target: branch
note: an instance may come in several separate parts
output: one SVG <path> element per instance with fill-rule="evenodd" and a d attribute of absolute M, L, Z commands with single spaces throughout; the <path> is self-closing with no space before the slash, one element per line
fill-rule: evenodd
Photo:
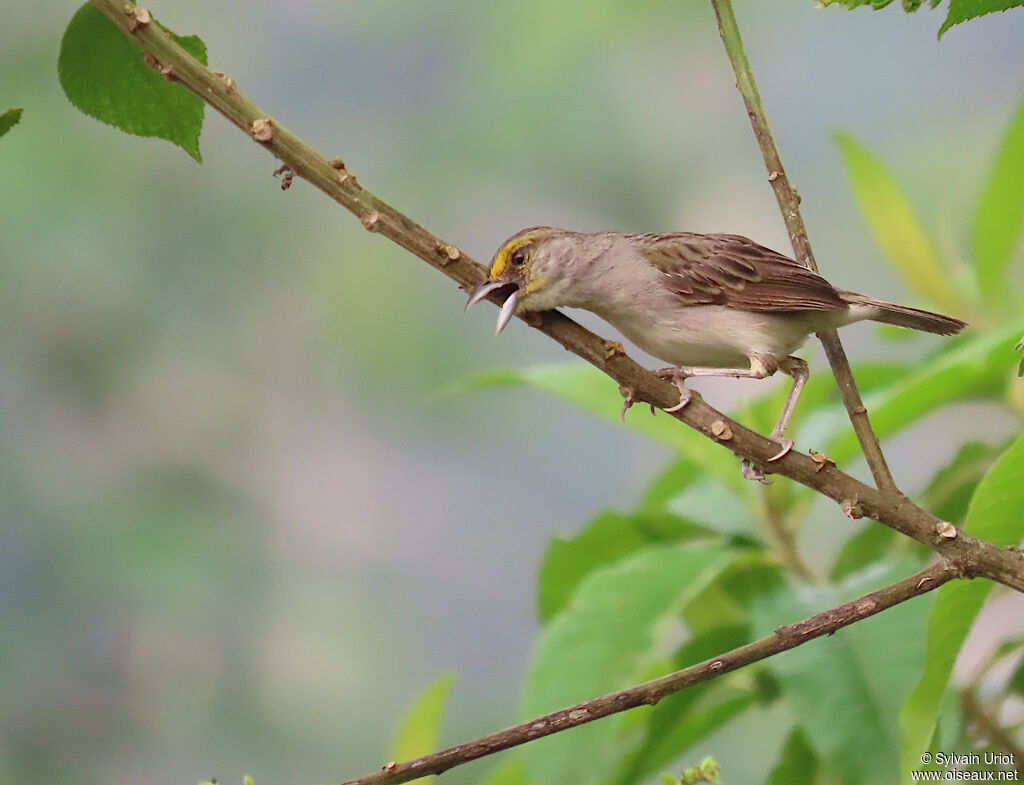
<path fill-rule="evenodd" d="M 774 141 L 750 65 L 747 59 L 730 0 L 710 0 L 716 14 L 720 34 L 737 79 L 736 85 L 743 98 L 755 136 L 762 153 L 768 174 L 787 228 L 796 260 L 817 273 L 817 267 L 799 208 L 800 198 L 786 175 L 777 146 Z M 839 388 L 841 396 L 877 487 L 885 491 L 898 492 L 854 380 L 850 366 L 836 330 L 832 329 L 818 333 Z"/>
<path fill-rule="evenodd" d="M 454 767 L 542 737 L 643 705 L 653 705 L 668 695 L 793 648 L 813 639 L 827 635 L 909 599 L 928 592 L 961 575 L 957 567 L 949 562 L 942 560 L 912 576 L 791 625 L 780 627 L 770 635 L 705 661 L 627 689 L 605 695 L 534 719 L 460 745 L 402 763 L 390 762 L 381 769 L 342 785 L 394 784 L 441 773 Z"/>
<path fill-rule="evenodd" d="M 302 177 L 357 216 L 367 230 L 386 236 L 459 284 L 464 289 L 475 288 L 487 275 L 484 267 L 365 189 L 339 160 L 329 161 L 240 94 L 234 81 L 201 65 L 157 24 L 139 24 L 135 6 L 114 0 L 89 0 L 152 58 L 161 72 L 191 90 Z M 852 519 L 867 516 L 931 547 L 954 564 L 965 577 L 983 576 L 1024 593 L 1024 552 L 999 547 L 961 531 L 912 503 L 904 495 L 871 487 L 830 465 L 816 462 L 808 455 L 794 450 L 776 462 L 768 462 L 778 451 L 778 444 L 730 419 L 694 394 L 688 406 L 670 415 L 759 466 L 772 466 L 772 470 L 835 500 Z M 676 405 L 679 393 L 675 386 L 652 374 L 626 355 L 620 343 L 601 338 L 557 311 L 523 314 L 521 318 L 606 374 L 637 401 L 663 409 Z M 732 438 L 724 441 L 722 424 L 729 424 Z"/>

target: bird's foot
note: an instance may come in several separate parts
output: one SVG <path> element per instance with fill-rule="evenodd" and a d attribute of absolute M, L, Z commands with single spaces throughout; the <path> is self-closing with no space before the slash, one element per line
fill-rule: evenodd
<path fill-rule="evenodd" d="M 776 454 L 768 459 L 768 462 L 773 462 L 779 460 L 789 453 L 793 449 L 795 442 L 791 439 L 773 435 L 772 439 L 780 443 L 781 447 L 780 451 Z"/>
<path fill-rule="evenodd" d="M 627 411 L 637 402 L 634 391 L 630 387 L 620 386 L 618 391 L 623 398 L 623 403 L 620 415 L 621 419 L 624 423 Z M 652 416 L 656 413 L 655 405 L 649 403 Z"/>
<path fill-rule="evenodd" d="M 758 482 L 765 485 L 772 484 L 772 480 L 767 479 L 767 476 L 761 468 L 754 464 L 748 459 L 743 459 L 741 464 L 743 478 Z"/>
<path fill-rule="evenodd" d="M 680 368 L 666 368 L 653 371 L 655 375 L 670 382 L 676 386 L 680 393 L 680 399 L 678 403 L 670 407 L 664 409 L 665 412 L 672 413 L 682 410 L 691 400 L 693 395 L 692 391 L 686 386 L 685 381 L 689 376 Z"/>
<path fill-rule="evenodd" d="M 626 414 L 636 401 L 634 390 L 631 388 L 619 385 L 619 393 L 623 398 L 623 402 L 620 414 L 620 419 L 625 423 Z"/>

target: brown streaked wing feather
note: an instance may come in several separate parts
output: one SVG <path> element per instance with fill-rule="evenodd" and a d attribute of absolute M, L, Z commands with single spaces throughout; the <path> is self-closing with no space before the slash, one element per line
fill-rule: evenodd
<path fill-rule="evenodd" d="M 814 310 L 824 311 L 844 310 L 847 306 L 833 287 L 819 275 L 785 256 L 738 235 L 716 234 L 673 233 L 635 236 L 649 261 L 664 273 L 666 285 L 687 305 L 716 304 L 745 311 L 768 312 Z"/>

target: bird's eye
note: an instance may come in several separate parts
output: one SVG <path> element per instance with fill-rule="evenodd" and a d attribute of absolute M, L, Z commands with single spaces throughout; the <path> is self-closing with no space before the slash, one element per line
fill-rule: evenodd
<path fill-rule="evenodd" d="M 521 267 L 525 266 L 527 259 L 527 252 L 525 248 L 521 247 L 512 252 L 510 259 L 510 263 L 515 267 Z"/>

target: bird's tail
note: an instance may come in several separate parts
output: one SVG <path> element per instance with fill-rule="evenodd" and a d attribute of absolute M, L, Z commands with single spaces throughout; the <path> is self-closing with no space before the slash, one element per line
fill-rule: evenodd
<path fill-rule="evenodd" d="M 862 294 L 846 291 L 839 291 L 840 297 L 849 304 L 873 307 L 878 310 L 868 318 L 875 321 L 942 335 L 957 335 L 967 326 L 966 322 L 956 318 L 924 310 L 882 301 Z"/>

